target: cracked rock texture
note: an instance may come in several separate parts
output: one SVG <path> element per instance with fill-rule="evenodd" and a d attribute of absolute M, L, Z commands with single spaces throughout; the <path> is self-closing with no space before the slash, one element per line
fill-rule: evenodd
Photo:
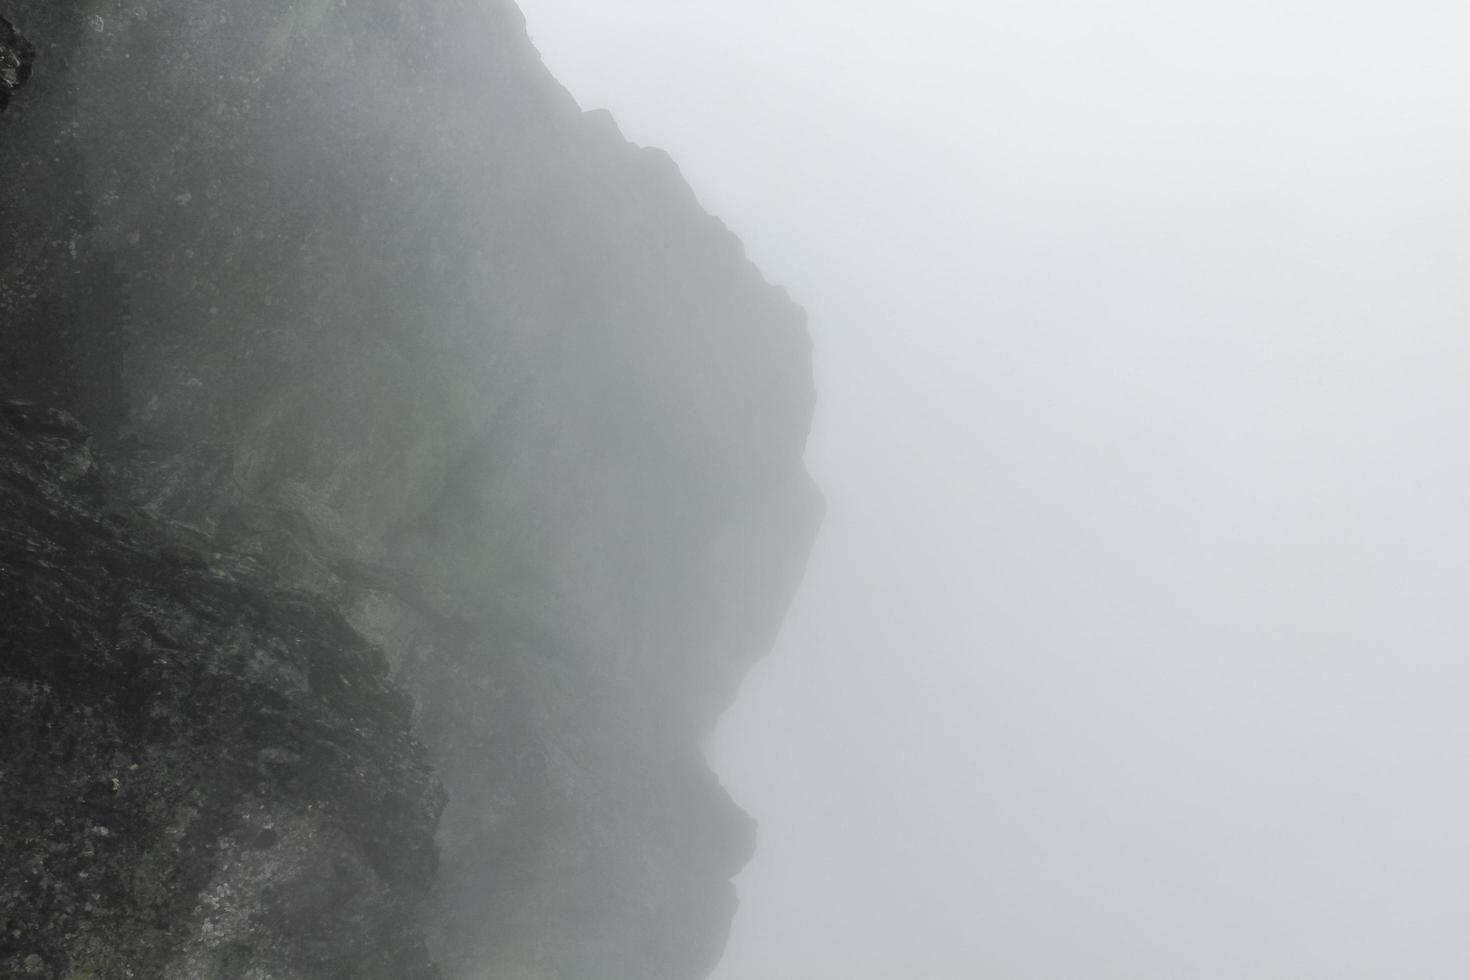
<path fill-rule="evenodd" d="M 704 976 L 719 958 L 736 900 L 729 879 L 751 855 L 755 829 L 704 764 L 699 745 L 773 635 L 798 582 L 822 506 L 801 462 L 814 397 L 803 314 L 749 264 L 737 239 L 703 210 L 667 155 L 626 143 L 606 113 L 583 113 L 541 66 L 516 7 L 502 0 L 138 0 L 11 0 L 2 12 L 35 50 L 31 78 L 0 119 L 0 389 L 5 399 L 6 506 L 0 567 L 9 615 L 0 631 L 4 773 L 0 881 L 0 968 L 46 977 L 443 977 L 506 980 L 671 980 Z"/>

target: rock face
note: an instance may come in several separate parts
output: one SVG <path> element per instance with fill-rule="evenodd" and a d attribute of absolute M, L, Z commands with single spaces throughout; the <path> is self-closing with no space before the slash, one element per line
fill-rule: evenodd
<path fill-rule="evenodd" d="M 799 578 L 821 506 L 800 462 L 813 399 L 803 315 L 748 263 L 736 238 L 704 212 L 666 155 L 627 144 L 606 113 L 583 113 L 541 67 L 514 6 L 501 0 L 333 3 L 323 0 L 12 0 L 4 13 L 36 46 L 34 75 L 0 122 L 0 390 L 9 399 L 3 450 L 12 501 L 0 559 L 7 604 L 35 611 L 0 624 L 0 682 L 8 685 L 0 826 L 30 840 L 0 875 L 0 916 L 28 915 L 0 964 L 44 976 L 358 977 L 427 975 L 431 957 L 446 978 L 656 980 L 705 976 L 719 956 L 735 902 L 729 878 L 750 855 L 754 828 L 702 763 L 700 741 L 772 637 Z M 422 842 L 439 800 L 425 757 L 448 796 L 431 851 Z"/>
<path fill-rule="evenodd" d="M 276 977 L 430 977 L 420 908 L 436 864 L 432 833 L 444 798 L 421 749 L 411 738 L 409 701 L 387 685 L 385 659 L 322 600 L 274 588 L 251 558 L 214 552 L 200 537 L 112 507 L 99 481 L 89 440 L 73 419 L 32 405 L 0 404 L 0 602 L 4 603 L 0 788 L 0 973 L 6 976 L 163 977 L 240 976 L 245 963 Z"/>
<path fill-rule="evenodd" d="M 0 112 L 5 109 L 15 90 L 25 85 L 29 79 L 35 53 L 33 46 L 5 18 L 0 18 Z"/>

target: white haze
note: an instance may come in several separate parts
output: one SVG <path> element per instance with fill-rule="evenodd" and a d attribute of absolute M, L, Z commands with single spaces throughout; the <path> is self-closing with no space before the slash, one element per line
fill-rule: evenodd
<path fill-rule="evenodd" d="M 1470 56 L 1470 14 L 1461 4 L 1325 0 L 890 2 L 851 0 L 526 0 L 530 30 L 549 65 L 586 107 L 609 106 L 631 140 L 669 149 L 702 197 L 811 313 L 821 402 L 809 457 L 831 509 L 806 585 L 775 654 L 753 674 L 710 751 L 733 794 L 761 820 L 760 853 L 738 881 L 743 903 L 718 980 L 1429 980 L 1470 976 L 1470 601 Z"/>

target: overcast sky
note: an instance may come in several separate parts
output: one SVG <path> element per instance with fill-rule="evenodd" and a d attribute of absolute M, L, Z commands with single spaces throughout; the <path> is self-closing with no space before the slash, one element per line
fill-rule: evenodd
<path fill-rule="evenodd" d="M 711 754 L 735 796 L 761 820 L 760 853 L 739 882 L 743 904 L 719 980 L 1461 980 L 1470 974 L 1470 466 L 1470 12 L 1460 4 L 1347 0 L 872 2 L 861 0 L 523 0 L 532 33 L 548 64 L 586 107 L 610 107 L 630 139 L 670 150 L 704 201 L 811 313 L 821 404 L 808 458 L 831 501 L 828 523 L 786 634 L 726 721 Z"/>

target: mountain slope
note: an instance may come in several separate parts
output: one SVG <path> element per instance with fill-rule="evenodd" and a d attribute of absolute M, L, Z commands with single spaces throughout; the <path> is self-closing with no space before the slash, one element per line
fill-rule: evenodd
<path fill-rule="evenodd" d="M 448 977 L 674 978 L 702 976 L 718 957 L 734 902 L 728 879 L 750 854 L 753 828 L 702 763 L 698 743 L 776 631 L 820 516 L 820 500 L 800 462 L 813 402 L 802 313 L 748 263 L 736 238 L 705 212 L 666 155 L 627 144 L 606 113 L 583 113 L 543 69 L 510 3 L 149 0 L 131 5 L 14 0 L 4 13 L 36 47 L 34 73 L 0 120 L 0 382 L 8 396 L 70 413 L 91 432 L 102 478 L 123 505 L 254 571 L 266 587 L 322 604 L 385 654 L 389 680 L 412 706 L 410 725 L 447 792 L 423 928 Z M 220 976 L 335 976 L 348 967 L 272 966 L 243 958 Z"/>

